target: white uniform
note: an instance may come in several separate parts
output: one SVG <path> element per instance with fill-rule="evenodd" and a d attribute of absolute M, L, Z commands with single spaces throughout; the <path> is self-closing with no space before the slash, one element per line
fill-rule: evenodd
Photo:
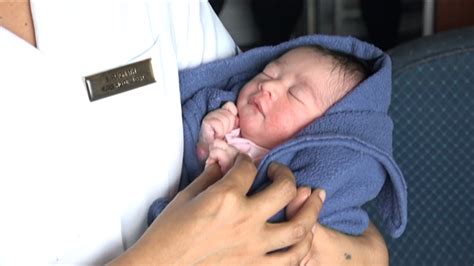
<path fill-rule="evenodd" d="M 0 265 L 23 264 L 101 264 L 116 256 L 136 241 L 145 229 L 147 208 L 154 199 L 173 193 L 179 177 L 182 157 L 182 133 L 177 70 L 204 62 L 231 55 L 235 52 L 235 44 L 206 1 L 190 0 L 69 1 L 51 0 L 30 0 L 36 35 L 38 50 L 4 29 L 0 27 Z M 93 102 L 89 101 L 83 77 L 91 74 L 151 57 L 156 83 Z"/>

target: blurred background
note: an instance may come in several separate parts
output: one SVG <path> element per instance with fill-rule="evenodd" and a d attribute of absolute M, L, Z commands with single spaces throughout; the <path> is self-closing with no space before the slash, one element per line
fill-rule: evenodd
<path fill-rule="evenodd" d="M 246 50 L 258 46 L 276 44 L 298 36 L 316 33 L 334 35 L 351 35 L 372 43 L 384 50 L 388 50 L 401 43 L 421 36 L 430 35 L 434 33 L 467 26 L 474 25 L 474 0 L 469 0 L 209 0 L 213 8 L 242 50 Z"/>

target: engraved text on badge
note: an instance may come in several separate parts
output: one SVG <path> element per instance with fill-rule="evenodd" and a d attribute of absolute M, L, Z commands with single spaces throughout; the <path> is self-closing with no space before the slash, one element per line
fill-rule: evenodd
<path fill-rule="evenodd" d="M 90 101 L 94 101 L 103 98 L 141 87 L 155 82 L 155 80 L 151 63 L 151 59 L 147 59 L 142 61 L 137 62 L 85 77 L 85 81 Z"/>

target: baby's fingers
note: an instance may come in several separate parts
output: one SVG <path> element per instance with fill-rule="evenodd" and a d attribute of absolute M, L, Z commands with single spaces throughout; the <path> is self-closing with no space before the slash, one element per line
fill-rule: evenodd
<path fill-rule="evenodd" d="M 229 101 L 230 102 L 226 102 L 222 107 L 222 109 L 224 109 L 230 112 L 233 116 L 237 116 L 238 112 L 238 110 L 235 104 L 234 103 Z"/>
<path fill-rule="evenodd" d="M 196 150 L 198 159 L 202 162 L 203 161 L 207 159 L 209 154 L 209 146 L 205 143 L 200 141 L 197 145 Z"/>
<path fill-rule="evenodd" d="M 234 162 L 238 154 L 238 150 L 224 141 L 222 140 L 216 139 L 214 143 L 210 146 L 209 157 L 205 164 L 208 164 L 214 162 L 218 163 L 220 167 L 222 172 L 225 173 L 230 169 Z"/>
<path fill-rule="evenodd" d="M 235 117 L 228 111 L 223 109 L 219 109 L 205 118 L 203 122 L 203 126 L 205 125 L 212 129 L 212 135 L 213 139 L 220 139 L 224 138 L 225 134 L 226 134 L 232 130 L 235 124 Z"/>

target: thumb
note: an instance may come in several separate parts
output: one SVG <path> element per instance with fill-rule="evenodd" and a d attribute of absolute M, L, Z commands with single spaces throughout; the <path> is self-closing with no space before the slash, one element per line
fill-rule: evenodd
<path fill-rule="evenodd" d="M 205 161 L 209 155 L 209 146 L 202 142 L 199 142 L 197 145 L 196 150 L 197 156 L 199 161 Z"/>
<path fill-rule="evenodd" d="M 222 173 L 221 173 L 219 165 L 215 163 L 211 163 L 213 164 L 208 165 L 200 175 L 188 186 L 184 189 L 182 194 L 183 200 L 187 201 L 190 200 L 199 194 L 213 184 L 222 177 Z"/>
<path fill-rule="evenodd" d="M 229 101 L 230 102 L 226 102 L 222 107 L 224 109 L 228 111 L 235 116 L 238 114 L 238 110 L 236 106 L 233 102 Z"/>
<path fill-rule="evenodd" d="M 208 145 L 214 141 L 215 137 L 215 130 L 212 125 L 209 124 L 205 122 L 203 122 L 201 126 L 199 137 L 199 142 L 204 144 Z"/>

